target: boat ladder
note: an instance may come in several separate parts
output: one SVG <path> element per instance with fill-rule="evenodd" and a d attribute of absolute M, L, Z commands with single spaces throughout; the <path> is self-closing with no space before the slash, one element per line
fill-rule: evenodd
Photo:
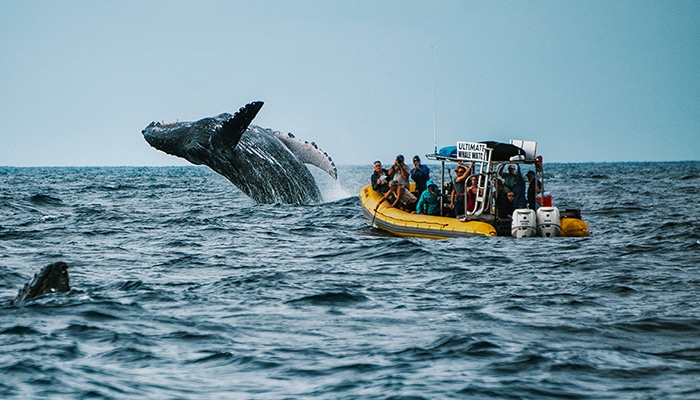
<path fill-rule="evenodd" d="M 473 211 L 466 211 L 466 216 L 477 216 L 481 215 L 490 208 L 489 200 L 490 188 L 491 163 L 492 149 L 486 147 L 486 153 L 484 159 L 475 163 L 475 168 L 479 166 L 479 174 L 477 175 L 477 193 L 475 201 L 475 206 Z"/>

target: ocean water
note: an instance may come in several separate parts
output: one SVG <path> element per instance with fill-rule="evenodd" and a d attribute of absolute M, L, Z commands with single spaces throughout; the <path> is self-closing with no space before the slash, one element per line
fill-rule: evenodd
<path fill-rule="evenodd" d="M 357 193 L 371 175 L 371 166 L 339 167 L 340 182 L 317 176 L 326 202 L 314 206 L 256 205 L 222 177 L 203 167 L 129 168 L 0 168 L 0 398 L 115 399 L 151 398 L 168 399 L 438 399 L 461 398 L 506 399 L 700 399 L 700 162 L 667 163 L 547 164 L 545 185 L 560 208 L 580 208 L 592 234 L 586 238 L 526 239 L 475 237 L 440 241 L 389 236 L 372 228 L 361 212 Z M 43 296 L 19 306 L 8 306 L 20 287 L 42 267 L 58 260 L 70 264 L 71 292 Z"/>

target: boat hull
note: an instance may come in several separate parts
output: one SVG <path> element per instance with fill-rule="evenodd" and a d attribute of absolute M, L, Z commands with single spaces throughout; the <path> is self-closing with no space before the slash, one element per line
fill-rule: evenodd
<path fill-rule="evenodd" d="M 369 185 L 360 190 L 360 199 L 364 215 L 379 229 L 398 236 L 442 239 L 456 237 L 479 236 L 496 236 L 496 230 L 491 224 L 481 221 L 468 221 L 464 222 L 450 217 L 433 216 L 418 214 L 411 214 L 390 206 L 387 202 L 383 202 L 376 211 L 374 211 L 382 196 Z"/>

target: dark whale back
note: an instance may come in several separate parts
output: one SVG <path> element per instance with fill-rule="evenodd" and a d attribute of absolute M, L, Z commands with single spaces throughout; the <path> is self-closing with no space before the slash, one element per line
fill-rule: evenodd
<path fill-rule="evenodd" d="M 223 159 L 208 165 L 214 170 L 225 177 L 255 201 L 261 203 L 307 204 L 320 202 L 322 198 L 314 177 L 305 165 L 280 141 L 275 137 L 271 130 L 253 126 L 247 130 L 241 137 L 231 156 L 224 154 Z"/>
<path fill-rule="evenodd" d="M 44 294 L 63 292 L 68 292 L 70 289 L 68 271 L 68 265 L 63 262 L 57 262 L 46 266 L 38 273 L 34 275 L 33 279 L 22 288 L 15 299 L 11 302 L 11 306 L 34 298 Z"/>

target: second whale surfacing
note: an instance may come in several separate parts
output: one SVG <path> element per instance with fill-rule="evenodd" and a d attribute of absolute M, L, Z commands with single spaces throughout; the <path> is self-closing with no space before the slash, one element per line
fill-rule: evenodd
<path fill-rule="evenodd" d="M 249 125 L 263 105 L 262 101 L 250 103 L 243 107 L 234 115 L 226 113 L 192 122 L 159 123 L 154 121 L 142 131 L 145 139 L 151 146 L 166 153 L 183 158 L 194 164 L 203 164 L 225 177 L 257 203 L 313 204 L 322 201 L 321 193 L 312 174 L 304 164 L 309 163 L 329 173 L 333 178 L 337 180 L 337 171 L 333 160 L 315 144 L 298 140 L 291 133 L 283 133 Z"/>
<path fill-rule="evenodd" d="M 35 275 L 32 280 L 24 285 L 19 291 L 17 297 L 9 304 L 14 305 L 19 304 L 45 294 L 53 293 L 66 292 L 70 291 L 70 286 L 68 272 L 68 265 L 63 262 L 55 262 L 44 267 Z"/>

